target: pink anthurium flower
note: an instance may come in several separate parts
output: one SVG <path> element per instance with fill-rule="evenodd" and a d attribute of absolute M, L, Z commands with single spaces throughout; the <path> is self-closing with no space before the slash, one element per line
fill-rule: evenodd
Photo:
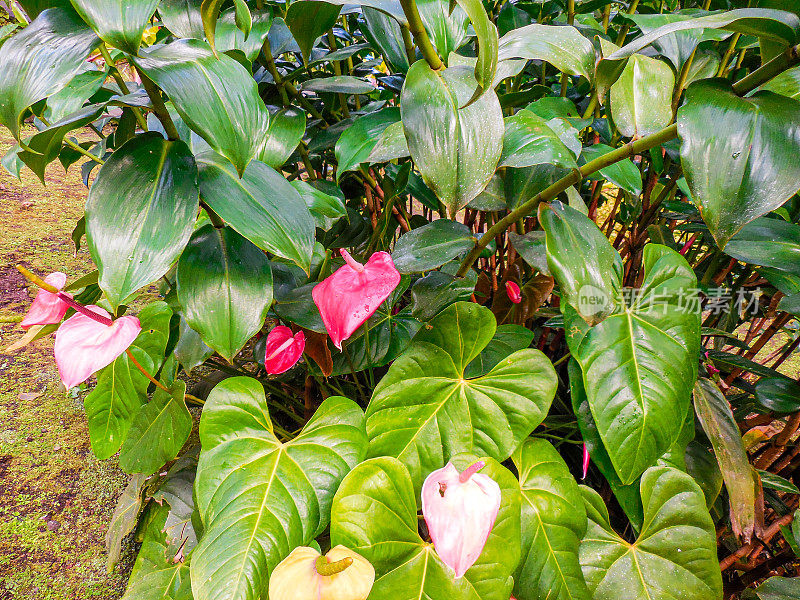
<path fill-rule="evenodd" d="M 267 373 L 273 375 L 283 373 L 295 365 L 301 357 L 305 347 L 305 336 L 302 330 L 294 335 L 290 328 L 285 326 L 277 326 L 269 332 L 266 341 L 265 366 Z"/>
<path fill-rule="evenodd" d="M 388 297 L 400 282 L 401 278 L 388 252 L 375 252 L 364 265 L 354 260 L 345 250 L 341 248 L 341 255 L 347 263 L 313 288 L 312 297 L 319 310 L 328 333 L 335 346 L 341 350 L 343 341 L 349 338 L 377 309 Z"/>
<path fill-rule="evenodd" d="M 582 474 L 582 479 L 585 479 L 587 477 L 590 460 L 590 454 L 587 446 L 584 442 L 583 447 Z"/>
<path fill-rule="evenodd" d="M 501 502 L 501 492 L 497 483 L 487 475 L 476 473 L 485 466 L 485 461 L 478 461 L 460 473 L 450 461 L 444 468 L 432 472 L 426 479 L 422 488 L 422 511 L 436 551 L 443 562 L 454 570 L 456 579 L 460 578 L 476 562 L 484 547 L 497 517 Z"/>
<path fill-rule="evenodd" d="M 61 325 L 56 333 L 54 352 L 61 379 L 66 388 L 69 389 L 83 382 L 100 369 L 110 364 L 130 346 L 141 330 L 139 319 L 133 316 L 125 316 L 112 321 L 108 312 L 97 306 L 89 305 L 68 319 Z M 87 315 L 94 312 L 94 317 Z"/>
<path fill-rule="evenodd" d="M 518 284 L 512 281 L 507 281 L 505 284 L 506 290 L 508 297 L 513 303 L 518 304 L 521 302 L 522 298 L 520 288 Z"/>
<path fill-rule="evenodd" d="M 27 329 L 35 325 L 42 325 L 59 323 L 63 318 L 69 306 L 65 301 L 61 299 L 57 293 L 53 293 L 45 289 L 40 288 L 28 312 L 20 325 L 23 329 Z M 64 273 L 58 272 L 53 272 L 43 280 L 48 284 L 59 290 L 63 289 L 66 283 L 67 277 Z M 60 293 L 71 298 L 71 294 Z"/>

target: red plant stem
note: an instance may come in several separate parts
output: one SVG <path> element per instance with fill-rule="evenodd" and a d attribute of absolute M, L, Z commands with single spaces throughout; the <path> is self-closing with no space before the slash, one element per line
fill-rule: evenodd
<path fill-rule="evenodd" d="M 169 392 L 167 388 L 146 371 L 135 358 L 129 348 L 125 350 L 125 351 L 131 361 L 138 370 L 152 383 L 164 391 Z"/>

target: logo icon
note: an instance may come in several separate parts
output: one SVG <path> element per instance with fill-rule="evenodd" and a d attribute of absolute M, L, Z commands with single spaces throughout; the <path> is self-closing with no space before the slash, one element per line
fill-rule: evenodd
<path fill-rule="evenodd" d="M 611 303 L 608 294 L 602 289 L 590 284 L 581 286 L 578 296 L 578 312 L 585 317 L 594 317 L 600 315 Z"/>

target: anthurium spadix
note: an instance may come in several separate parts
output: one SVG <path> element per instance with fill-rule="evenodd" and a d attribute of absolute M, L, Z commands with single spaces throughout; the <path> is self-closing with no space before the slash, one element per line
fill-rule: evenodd
<path fill-rule="evenodd" d="M 501 492 L 497 483 L 486 475 L 477 472 L 485 466 L 485 461 L 478 461 L 460 473 L 450 461 L 444 468 L 434 471 L 426 478 L 422 488 L 422 510 L 435 550 L 444 563 L 454 570 L 456 579 L 460 578 L 478 560 L 497 517 L 501 502 Z"/>
<path fill-rule="evenodd" d="M 295 548 L 274 570 L 269 581 L 269 600 L 366 600 L 374 583 L 375 571 L 371 563 L 357 553 L 339 544 L 323 556 L 315 549 L 303 546 Z"/>
<path fill-rule="evenodd" d="M 44 282 L 57 289 L 56 293 L 40 288 L 29 310 L 20 325 L 24 330 L 36 325 L 42 325 L 59 323 L 63 318 L 70 305 L 58 296 L 63 294 L 71 298 L 72 296 L 61 291 L 65 287 L 67 276 L 62 272 L 53 272 L 45 278 Z"/>
<path fill-rule="evenodd" d="M 385 252 L 377 252 L 371 255 L 366 264 L 362 264 L 353 259 L 346 250 L 341 249 L 341 254 L 346 264 L 313 288 L 312 293 L 313 300 L 318 308 L 327 331 L 335 346 L 341 350 L 343 341 L 349 338 L 377 309 L 389 296 L 400 282 L 401 277 L 389 254 Z"/>
<path fill-rule="evenodd" d="M 293 335 L 291 328 L 284 326 L 277 326 L 269 332 L 266 340 L 265 367 L 267 373 L 273 375 L 283 373 L 295 365 L 300 358 L 305 348 L 305 336 L 302 330 Z"/>
<path fill-rule="evenodd" d="M 82 383 L 94 373 L 110 364 L 126 350 L 136 338 L 141 330 L 139 319 L 134 316 L 124 316 L 112 321 L 108 312 L 96 305 L 80 306 L 81 310 L 63 323 L 56 333 L 54 352 L 61 379 L 67 389 Z"/>

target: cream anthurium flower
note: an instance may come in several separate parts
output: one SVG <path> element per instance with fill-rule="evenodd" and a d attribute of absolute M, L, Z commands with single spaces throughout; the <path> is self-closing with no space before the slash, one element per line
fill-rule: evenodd
<path fill-rule="evenodd" d="M 269 582 L 269 600 L 366 600 L 371 590 L 375 577 L 374 567 L 365 558 L 340 544 L 323 556 L 313 548 L 301 546 L 294 549 L 272 572 Z"/>

